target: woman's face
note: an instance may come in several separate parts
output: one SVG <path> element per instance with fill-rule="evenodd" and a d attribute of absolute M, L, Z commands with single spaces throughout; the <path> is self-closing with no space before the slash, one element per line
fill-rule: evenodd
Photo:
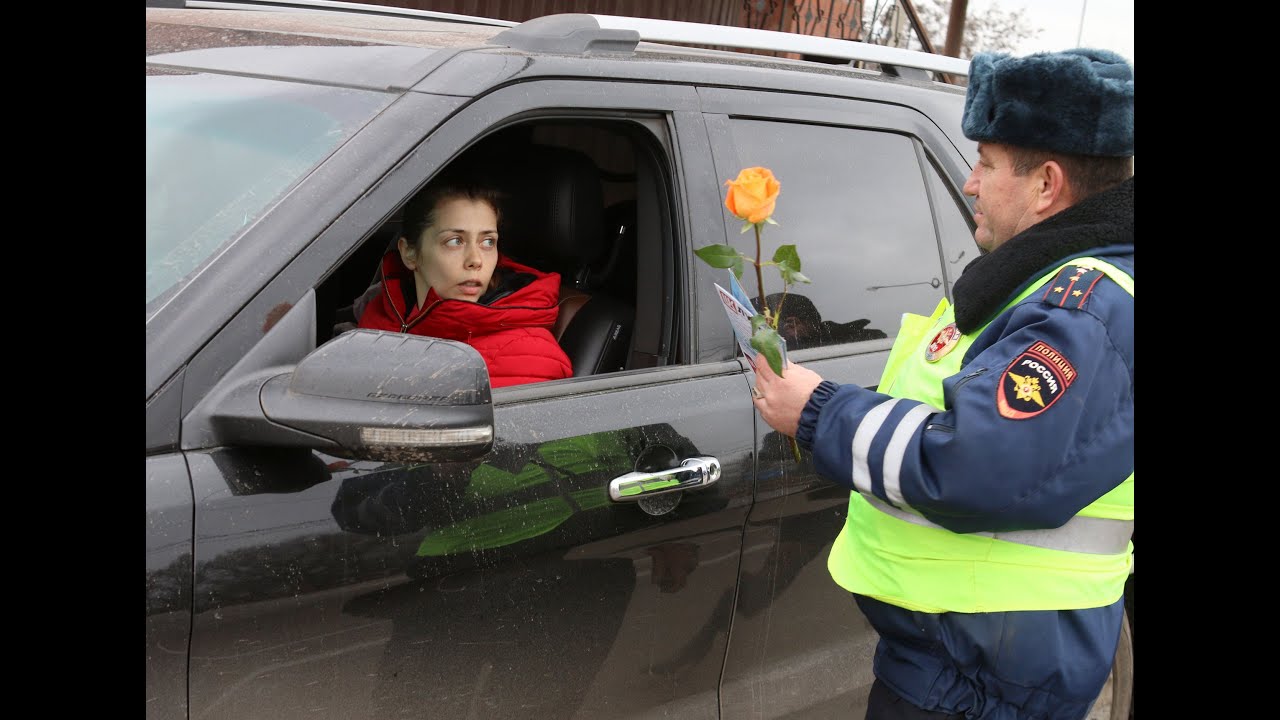
<path fill-rule="evenodd" d="M 414 272 L 418 299 L 420 303 L 426 298 L 428 288 L 433 288 L 440 297 L 475 302 L 488 288 L 498 260 L 497 213 L 487 202 L 463 197 L 448 197 L 437 203 L 434 222 L 423 230 L 417 251 L 403 237 L 399 241 L 399 249 L 405 265 Z"/>

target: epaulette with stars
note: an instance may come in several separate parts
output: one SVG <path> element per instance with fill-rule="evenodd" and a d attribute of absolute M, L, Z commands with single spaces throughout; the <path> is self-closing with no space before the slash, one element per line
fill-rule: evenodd
<path fill-rule="evenodd" d="M 1102 271 L 1074 265 L 1070 265 L 1063 268 L 1047 286 L 1042 301 L 1048 304 L 1068 309 L 1082 309 L 1090 294 L 1098 282 L 1107 275 Z"/>

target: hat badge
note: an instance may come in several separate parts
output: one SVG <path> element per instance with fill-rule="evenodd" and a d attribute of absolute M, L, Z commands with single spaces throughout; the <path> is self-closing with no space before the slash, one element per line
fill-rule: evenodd
<path fill-rule="evenodd" d="M 926 347 L 925 356 L 926 361 L 932 363 L 938 361 L 952 350 L 960 338 L 961 334 L 956 327 L 956 322 L 951 322 L 937 333 Z"/>

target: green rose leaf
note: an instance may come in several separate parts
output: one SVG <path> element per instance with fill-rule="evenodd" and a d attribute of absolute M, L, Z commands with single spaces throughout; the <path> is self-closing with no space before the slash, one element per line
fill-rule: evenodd
<path fill-rule="evenodd" d="M 720 268 L 732 268 L 735 263 L 741 264 L 741 257 L 737 250 L 726 244 L 712 244 L 695 249 L 695 254 L 704 261 L 713 267 Z"/>
<path fill-rule="evenodd" d="M 788 284 L 795 283 L 808 283 L 812 281 L 801 273 L 801 262 L 794 244 L 780 246 L 775 252 L 772 260 L 778 267 L 784 282 Z"/>
<path fill-rule="evenodd" d="M 795 271 L 799 271 L 801 267 L 801 263 L 795 244 L 786 244 L 778 247 L 775 252 L 772 261 L 782 267 Z"/>
<path fill-rule="evenodd" d="M 767 325 L 755 329 L 750 342 L 751 346 L 764 356 L 772 370 L 781 377 L 783 373 L 781 349 L 782 339 L 775 330 Z M 752 326 L 755 326 L 754 317 Z"/>
<path fill-rule="evenodd" d="M 724 244 L 714 244 L 695 249 L 695 254 L 710 266 L 718 268 L 730 268 L 740 281 L 744 270 L 743 256 L 731 246 Z"/>

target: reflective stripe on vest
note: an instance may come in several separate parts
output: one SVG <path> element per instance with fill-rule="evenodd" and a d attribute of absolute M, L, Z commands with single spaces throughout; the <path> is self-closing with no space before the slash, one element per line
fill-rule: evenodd
<path fill-rule="evenodd" d="M 1028 546 L 1093 554 L 1117 554 L 1125 551 L 1132 535 L 1134 525 L 1133 521 L 1123 522 L 1099 518 L 1077 515 L 1062 526 L 1054 529 L 995 532 L 976 532 L 972 534 Z M 922 526 L 944 529 L 919 515 L 899 509 L 890 505 L 873 495 L 864 495 L 865 499 L 878 510 L 901 520 Z"/>
<path fill-rule="evenodd" d="M 944 404 L 941 381 L 963 371 L 960 366 L 968 348 L 984 327 L 960 337 L 950 352 L 935 363 L 924 362 L 924 349 L 941 328 L 954 321 L 954 311 L 944 298 L 929 318 L 906 313 L 878 389 L 895 397 L 868 413 L 852 438 L 853 482 L 859 492 L 851 495 L 848 519 L 829 555 L 828 568 L 835 581 L 846 589 L 904 607 L 925 612 L 980 612 L 1097 607 L 1114 601 L 1120 595 L 1132 564 L 1133 474 L 1060 528 L 996 533 L 953 533 L 931 522 L 909 508 L 902 497 L 898 475 L 911 437 Z M 880 462 L 885 494 L 897 508 L 871 494 L 871 444 L 894 409 L 902 401 L 916 406 L 898 420 Z M 1064 267 L 1075 265 L 1101 270 L 1132 295 L 1134 281 L 1114 266 L 1092 258 L 1080 258 L 1053 270 L 1014 299 L 1009 308 L 1039 289 Z"/>

